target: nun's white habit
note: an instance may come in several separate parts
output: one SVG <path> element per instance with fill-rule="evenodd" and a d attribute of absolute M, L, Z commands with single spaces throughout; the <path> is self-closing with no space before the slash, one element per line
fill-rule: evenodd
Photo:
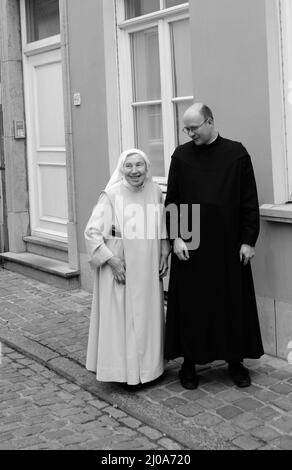
<path fill-rule="evenodd" d="M 164 369 L 163 352 L 164 328 L 163 288 L 159 273 L 160 256 L 162 251 L 167 255 L 169 248 L 166 240 L 166 232 L 161 211 L 163 204 L 161 189 L 148 175 L 142 188 L 137 189 L 130 186 L 123 177 L 121 171 L 127 156 L 134 154 L 142 156 L 149 172 L 149 161 L 145 154 L 137 149 L 130 149 L 120 156 L 117 168 L 94 209 L 85 230 L 85 239 L 94 275 L 93 298 L 88 341 L 86 368 L 95 372 L 98 380 L 105 381 L 125 382 L 131 385 L 148 382 L 160 376 Z M 106 261 L 114 255 L 124 260 L 126 272 L 124 285 L 116 282 L 113 276 L 112 269 Z M 149 207 L 157 209 L 159 216 L 151 215 L 151 237 L 133 237 L 133 232 L 141 234 L 150 218 L 144 219 Z M 142 210 L 139 217 L 135 217 L 134 226 L 125 213 L 131 214 L 134 207 Z"/>

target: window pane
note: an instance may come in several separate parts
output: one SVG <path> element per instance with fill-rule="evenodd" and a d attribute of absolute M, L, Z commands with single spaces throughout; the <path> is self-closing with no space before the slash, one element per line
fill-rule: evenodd
<path fill-rule="evenodd" d="M 139 16 L 147 14 L 152 12 L 157 11 L 160 9 L 160 0 L 125 0 L 125 5 L 126 19 L 128 19 Z"/>
<path fill-rule="evenodd" d="M 176 130 L 175 128 L 176 134 L 176 143 L 177 145 L 181 145 L 189 141 L 191 141 L 190 140 L 189 136 L 182 131 L 183 126 L 184 128 L 183 119 L 182 120 L 184 112 L 188 109 L 186 108 L 190 107 L 193 103 L 193 101 L 188 101 L 186 102 L 177 103 L 173 106 L 175 106 L 175 120 Z"/>
<path fill-rule="evenodd" d="M 158 39 L 158 30 L 156 27 L 143 31 L 132 34 L 132 55 L 133 77 L 133 99 L 135 102 L 152 100 L 161 98 L 160 77 L 159 52 Z"/>
<path fill-rule="evenodd" d="M 169 8 L 173 6 L 179 5 L 185 3 L 187 3 L 187 0 L 166 0 L 166 8 Z"/>
<path fill-rule="evenodd" d="M 163 141 L 162 120 L 161 105 L 149 105 L 143 106 L 135 107 L 134 111 L 135 117 L 135 145 L 146 153 L 151 162 L 151 172 L 153 176 L 165 176 L 164 162 Z"/>
<path fill-rule="evenodd" d="M 46 38 L 60 33 L 59 8 L 59 0 L 26 0 L 27 31 L 27 41 L 31 42 Z"/>
<path fill-rule="evenodd" d="M 190 40 L 189 21 L 187 18 L 186 20 L 178 21 L 172 24 L 172 39 L 173 61 L 174 87 L 174 97 L 185 96 L 193 96 L 192 83 L 192 68 L 191 53 Z"/>

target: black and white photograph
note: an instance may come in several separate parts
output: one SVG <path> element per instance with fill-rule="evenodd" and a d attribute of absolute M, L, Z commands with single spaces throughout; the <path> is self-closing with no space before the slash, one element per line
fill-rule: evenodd
<path fill-rule="evenodd" d="M 292 450 L 292 0 L 0 0 L 0 451 L 85 451 L 94 464 L 138 468 L 196 464 L 197 451 Z"/>

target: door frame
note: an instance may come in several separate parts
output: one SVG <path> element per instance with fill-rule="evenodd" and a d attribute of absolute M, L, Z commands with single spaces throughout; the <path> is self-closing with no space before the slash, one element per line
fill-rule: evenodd
<path fill-rule="evenodd" d="M 67 177 L 68 209 L 68 250 L 69 266 L 74 269 L 79 269 L 80 265 L 77 241 L 77 215 L 76 211 L 74 163 L 72 129 L 71 96 L 69 59 L 68 43 L 69 45 L 68 22 L 67 0 L 63 0 L 59 1 L 60 15 L 60 34 L 31 43 L 27 43 L 26 13 L 25 0 L 20 0 L 20 13 L 21 27 L 22 49 L 24 83 L 26 82 L 25 75 L 27 72 L 27 61 L 28 56 L 41 52 L 52 50 L 57 48 L 61 48 L 63 83 L 64 117 L 65 131 L 65 141 Z M 29 147 L 29 138 L 27 144 Z"/>

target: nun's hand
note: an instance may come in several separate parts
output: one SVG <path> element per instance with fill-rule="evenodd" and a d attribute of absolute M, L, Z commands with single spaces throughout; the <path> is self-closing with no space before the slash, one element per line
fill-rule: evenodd
<path fill-rule="evenodd" d="M 160 259 L 159 274 L 160 278 L 162 278 L 166 276 L 168 269 L 168 255 L 161 255 Z"/>
<path fill-rule="evenodd" d="M 107 261 L 112 270 L 113 276 L 116 281 L 117 282 L 121 284 L 125 284 L 125 265 L 123 261 L 119 258 L 115 256 L 114 256 Z"/>

